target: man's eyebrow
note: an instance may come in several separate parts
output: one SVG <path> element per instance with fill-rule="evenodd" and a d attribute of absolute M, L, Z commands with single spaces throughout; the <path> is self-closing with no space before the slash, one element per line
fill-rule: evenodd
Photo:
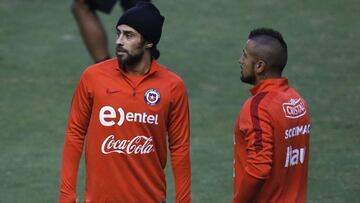
<path fill-rule="evenodd" d="M 126 34 L 134 34 L 136 33 L 130 30 L 123 30 L 123 33 Z"/>
<path fill-rule="evenodd" d="M 136 33 L 130 30 L 124 30 L 116 29 L 117 34 L 118 33 L 130 34 L 134 34 Z"/>

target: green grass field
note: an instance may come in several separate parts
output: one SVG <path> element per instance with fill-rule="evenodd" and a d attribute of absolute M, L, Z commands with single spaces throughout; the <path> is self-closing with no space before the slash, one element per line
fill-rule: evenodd
<path fill-rule="evenodd" d="M 289 45 L 289 61 L 284 74 L 293 86 L 301 92 L 311 107 L 312 123 L 308 202 L 356 202 L 360 191 L 360 134 L 358 128 L 360 124 L 360 56 L 360 3 L 356 0 L 282 1 L 278 0 L 246 1 L 233 0 L 221 1 L 214 0 L 200 1 L 185 0 L 181 1 L 154 0 L 166 18 L 162 39 L 159 46 L 161 52 L 160 63 L 164 64 L 180 75 L 188 87 L 191 109 L 191 133 L 192 181 L 193 203 L 215 203 L 230 202 L 232 195 L 233 124 L 241 105 L 250 95 L 239 79 L 240 68 L 237 62 L 249 31 L 253 28 L 261 26 L 272 27 L 281 31 Z M 0 151 L 0 203 L 27 203 L 57 202 L 62 147 L 69 107 L 74 88 L 81 73 L 92 62 L 82 42 L 70 10 L 71 1 L 39 0 L 22 1 L 18 0 L 0 0 Z M 118 6 L 111 15 L 101 15 L 108 31 L 109 40 L 113 50 L 115 33 L 113 26 L 122 11 Z M 174 202 L 174 197 L 171 170 L 167 169 L 168 179 L 168 202 Z M 84 186 L 84 174 L 83 169 L 79 176 L 78 192 L 82 195 Z"/>

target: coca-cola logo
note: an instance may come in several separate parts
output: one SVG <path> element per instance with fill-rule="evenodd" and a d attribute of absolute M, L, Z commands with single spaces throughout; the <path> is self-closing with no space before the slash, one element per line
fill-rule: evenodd
<path fill-rule="evenodd" d="M 298 118 L 304 115 L 305 115 L 306 111 L 305 105 L 301 99 L 302 98 L 297 98 L 299 99 L 290 99 L 290 101 L 282 104 L 285 115 L 288 119 L 289 118 L 293 119 Z"/>
<path fill-rule="evenodd" d="M 101 152 L 104 154 L 116 153 L 123 154 L 148 154 L 155 151 L 155 150 L 152 137 L 141 136 L 137 136 L 129 140 L 123 139 L 125 140 L 117 140 L 114 135 L 109 135 L 103 142 L 101 146 Z"/>

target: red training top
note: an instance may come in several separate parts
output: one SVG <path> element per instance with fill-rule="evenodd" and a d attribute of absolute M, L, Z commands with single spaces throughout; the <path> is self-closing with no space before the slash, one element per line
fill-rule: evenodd
<path fill-rule="evenodd" d="M 278 79 L 270 79 L 262 81 L 250 90 L 253 96 L 246 101 L 240 112 L 235 125 L 234 150 L 234 196 L 233 203 L 245 202 L 288 203 L 299 203 L 306 202 L 307 181 L 309 152 L 310 120 L 309 110 L 305 101 L 294 89 L 289 86 L 287 78 L 280 78 Z"/>
<path fill-rule="evenodd" d="M 167 139 L 168 139 L 171 161 L 175 181 L 176 203 L 191 203 L 190 181 L 189 126 L 189 115 L 188 98 L 183 81 L 175 74 L 153 60 L 149 72 L 141 78 L 131 78 L 120 68 L 116 59 L 111 59 L 89 67 L 82 75 L 77 86 L 72 102 L 68 125 L 66 131 L 62 160 L 60 194 L 59 203 L 75 202 L 76 196 L 76 182 L 79 162 L 85 142 L 86 174 L 85 202 L 90 203 L 160 203 L 166 201 L 166 185 L 164 171 L 167 160 Z"/>

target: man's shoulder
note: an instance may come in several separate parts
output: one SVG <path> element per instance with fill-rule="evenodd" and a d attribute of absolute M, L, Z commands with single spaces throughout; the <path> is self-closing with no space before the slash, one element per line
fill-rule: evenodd
<path fill-rule="evenodd" d="M 298 107 L 298 105 L 302 105 L 300 106 L 303 107 L 307 108 L 307 104 L 304 98 L 294 89 L 290 87 L 285 91 L 274 91 L 260 92 L 249 98 L 248 103 L 248 107 L 253 109 L 257 109 L 268 112 L 271 114 L 278 114 L 279 111 L 285 111 L 284 109 L 292 107 Z"/>
<path fill-rule="evenodd" d="M 159 76 L 164 78 L 168 81 L 172 83 L 181 84 L 183 84 L 184 83 L 182 78 L 174 72 L 165 66 L 160 64 L 157 64 L 158 68 L 158 72 Z"/>
<path fill-rule="evenodd" d="M 117 66 L 117 62 L 116 58 L 111 58 L 113 59 L 106 60 L 99 63 L 93 64 L 89 66 L 85 69 L 83 73 L 83 77 L 88 77 L 99 74 L 99 73 L 104 72 L 112 72 L 109 70 L 115 70 Z"/>
<path fill-rule="evenodd" d="M 271 101 L 271 97 L 272 98 L 274 97 L 276 93 L 268 91 L 262 91 L 264 92 L 260 92 L 254 95 L 248 99 L 248 103 L 252 105 L 258 105 L 262 104 L 263 106 L 265 100 L 266 102 L 267 100 Z"/>
<path fill-rule="evenodd" d="M 278 104 L 280 103 L 277 99 L 276 92 L 268 91 L 264 91 L 256 94 L 247 99 L 244 104 L 242 110 L 246 112 L 253 112 L 251 113 L 262 111 L 268 112 L 269 111 Z"/>

